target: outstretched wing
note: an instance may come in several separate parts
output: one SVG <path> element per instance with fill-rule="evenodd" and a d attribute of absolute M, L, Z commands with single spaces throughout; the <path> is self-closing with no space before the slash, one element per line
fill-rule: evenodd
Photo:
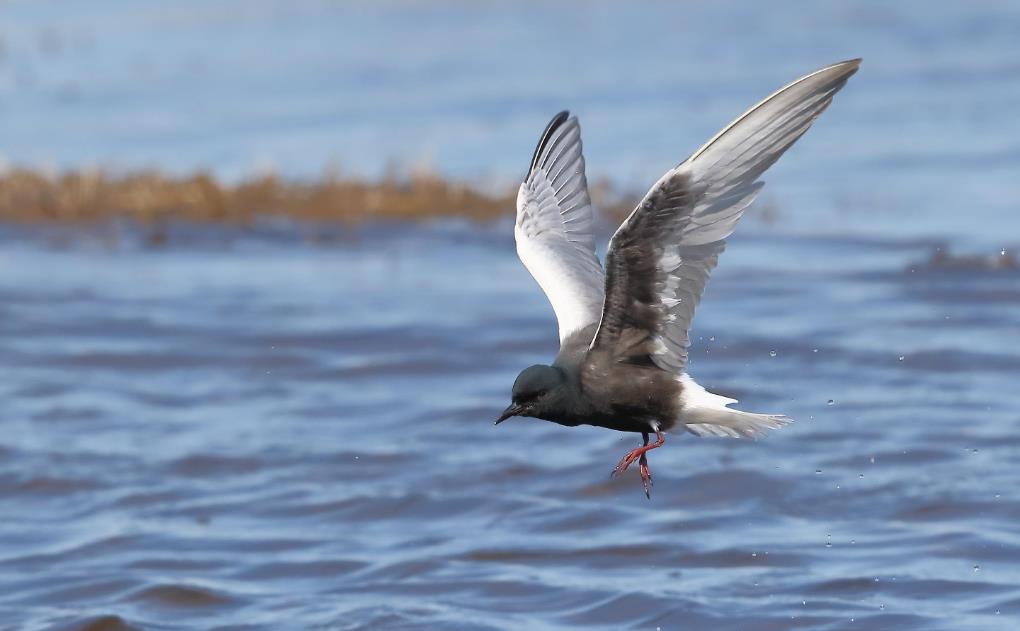
<path fill-rule="evenodd" d="M 606 298 L 600 325 L 591 347 L 609 350 L 618 361 L 650 361 L 661 369 L 678 374 L 684 371 L 688 353 L 690 324 L 708 278 L 738 220 L 764 184 L 758 179 L 810 126 L 861 63 L 859 58 L 826 67 L 795 81 L 766 98 L 724 128 L 683 163 L 666 173 L 651 189 L 613 236 L 606 256 Z"/>
<path fill-rule="evenodd" d="M 599 321 L 604 300 L 604 273 L 595 252 L 591 204 L 587 188 L 579 123 L 565 111 L 556 115 L 548 125 L 535 150 L 528 174 L 518 191 L 515 237 L 519 257 L 546 294 L 556 314 L 561 344 L 571 334 Z"/>

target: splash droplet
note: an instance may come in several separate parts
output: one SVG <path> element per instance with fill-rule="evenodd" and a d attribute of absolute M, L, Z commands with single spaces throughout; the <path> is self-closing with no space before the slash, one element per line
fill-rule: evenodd
<path fill-rule="evenodd" d="M 827 401 L 827 405 L 832 406 L 836 403 L 835 402 L 832 398 Z"/>
<path fill-rule="evenodd" d="M 978 565 L 974 565 L 973 568 L 973 570 L 975 573 L 980 572 L 980 566 Z"/>
<path fill-rule="evenodd" d="M 904 355 L 900 355 L 898 358 L 898 361 L 902 361 L 901 362 L 905 360 L 905 356 Z"/>
<path fill-rule="evenodd" d="M 772 357 L 776 357 L 777 355 L 777 351 L 775 350 L 770 350 L 769 354 L 771 358 Z"/>

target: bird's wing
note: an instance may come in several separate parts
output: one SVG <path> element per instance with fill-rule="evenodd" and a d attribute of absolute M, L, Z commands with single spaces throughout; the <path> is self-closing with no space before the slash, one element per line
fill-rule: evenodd
<path fill-rule="evenodd" d="M 602 318 L 591 348 L 607 349 L 619 361 L 650 361 L 661 369 L 678 374 L 685 369 L 689 344 L 689 327 L 708 278 L 724 248 L 724 241 L 764 184 L 758 179 L 809 127 L 859 66 L 860 59 L 838 63 L 810 74 L 786 86 L 764 99 L 714 136 L 683 163 L 666 173 L 651 189 L 612 237 L 606 259 L 606 296 Z"/>
<path fill-rule="evenodd" d="M 556 314 L 561 344 L 570 334 L 599 322 L 604 298 L 604 273 L 595 252 L 591 204 L 587 188 L 579 123 L 565 111 L 558 114 L 550 121 L 535 150 L 529 171 L 518 192 L 516 222 L 514 231 L 518 256 L 546 294 Z"/>

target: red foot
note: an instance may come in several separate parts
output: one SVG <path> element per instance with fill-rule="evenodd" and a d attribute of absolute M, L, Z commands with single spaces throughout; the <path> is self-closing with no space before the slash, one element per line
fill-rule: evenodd
<path fill-rule="evenodd" d="M 639 460 L 639 470 L 642 480 L 643 487 L 646 498 L 650 499 L 650 486 L 654 485 L 653 479 L 648 466 L 646 457 L 643 453 Z"/>
<path fill-rule="evenodd" d="M 664 436 L 660 431 L 656 430 L 656 442 L 649 445 L 649 433 L 643 433 L 643 446 L 635 448 L 626 454 L 615 467 L 611 474 L 611 477 L 616 477 L 623 473 L 636 459 L 639 463 L 639 469 L 645 494 L 650 500 L 650 487 L 652 484 L 652 478 L 647 461 L 646 452 L 659 447 L 664 443 Z"/>

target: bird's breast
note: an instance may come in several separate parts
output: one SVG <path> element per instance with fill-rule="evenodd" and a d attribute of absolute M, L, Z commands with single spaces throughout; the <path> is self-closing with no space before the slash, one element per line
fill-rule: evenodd
<path fill-rule="evenodd" d="M 681 383 L 672 375 L 655 367 L 624 364 L 611 364 L 597 372 L 598 379 L 594 381 L 592 371 L 587 371 L 583 390 L 591 398 L 597 421 L 593 424 L 623 431 L 647 432 L 655 423 L 663 429 L 669 429 L 678 419 L 680 408 Z"/>

